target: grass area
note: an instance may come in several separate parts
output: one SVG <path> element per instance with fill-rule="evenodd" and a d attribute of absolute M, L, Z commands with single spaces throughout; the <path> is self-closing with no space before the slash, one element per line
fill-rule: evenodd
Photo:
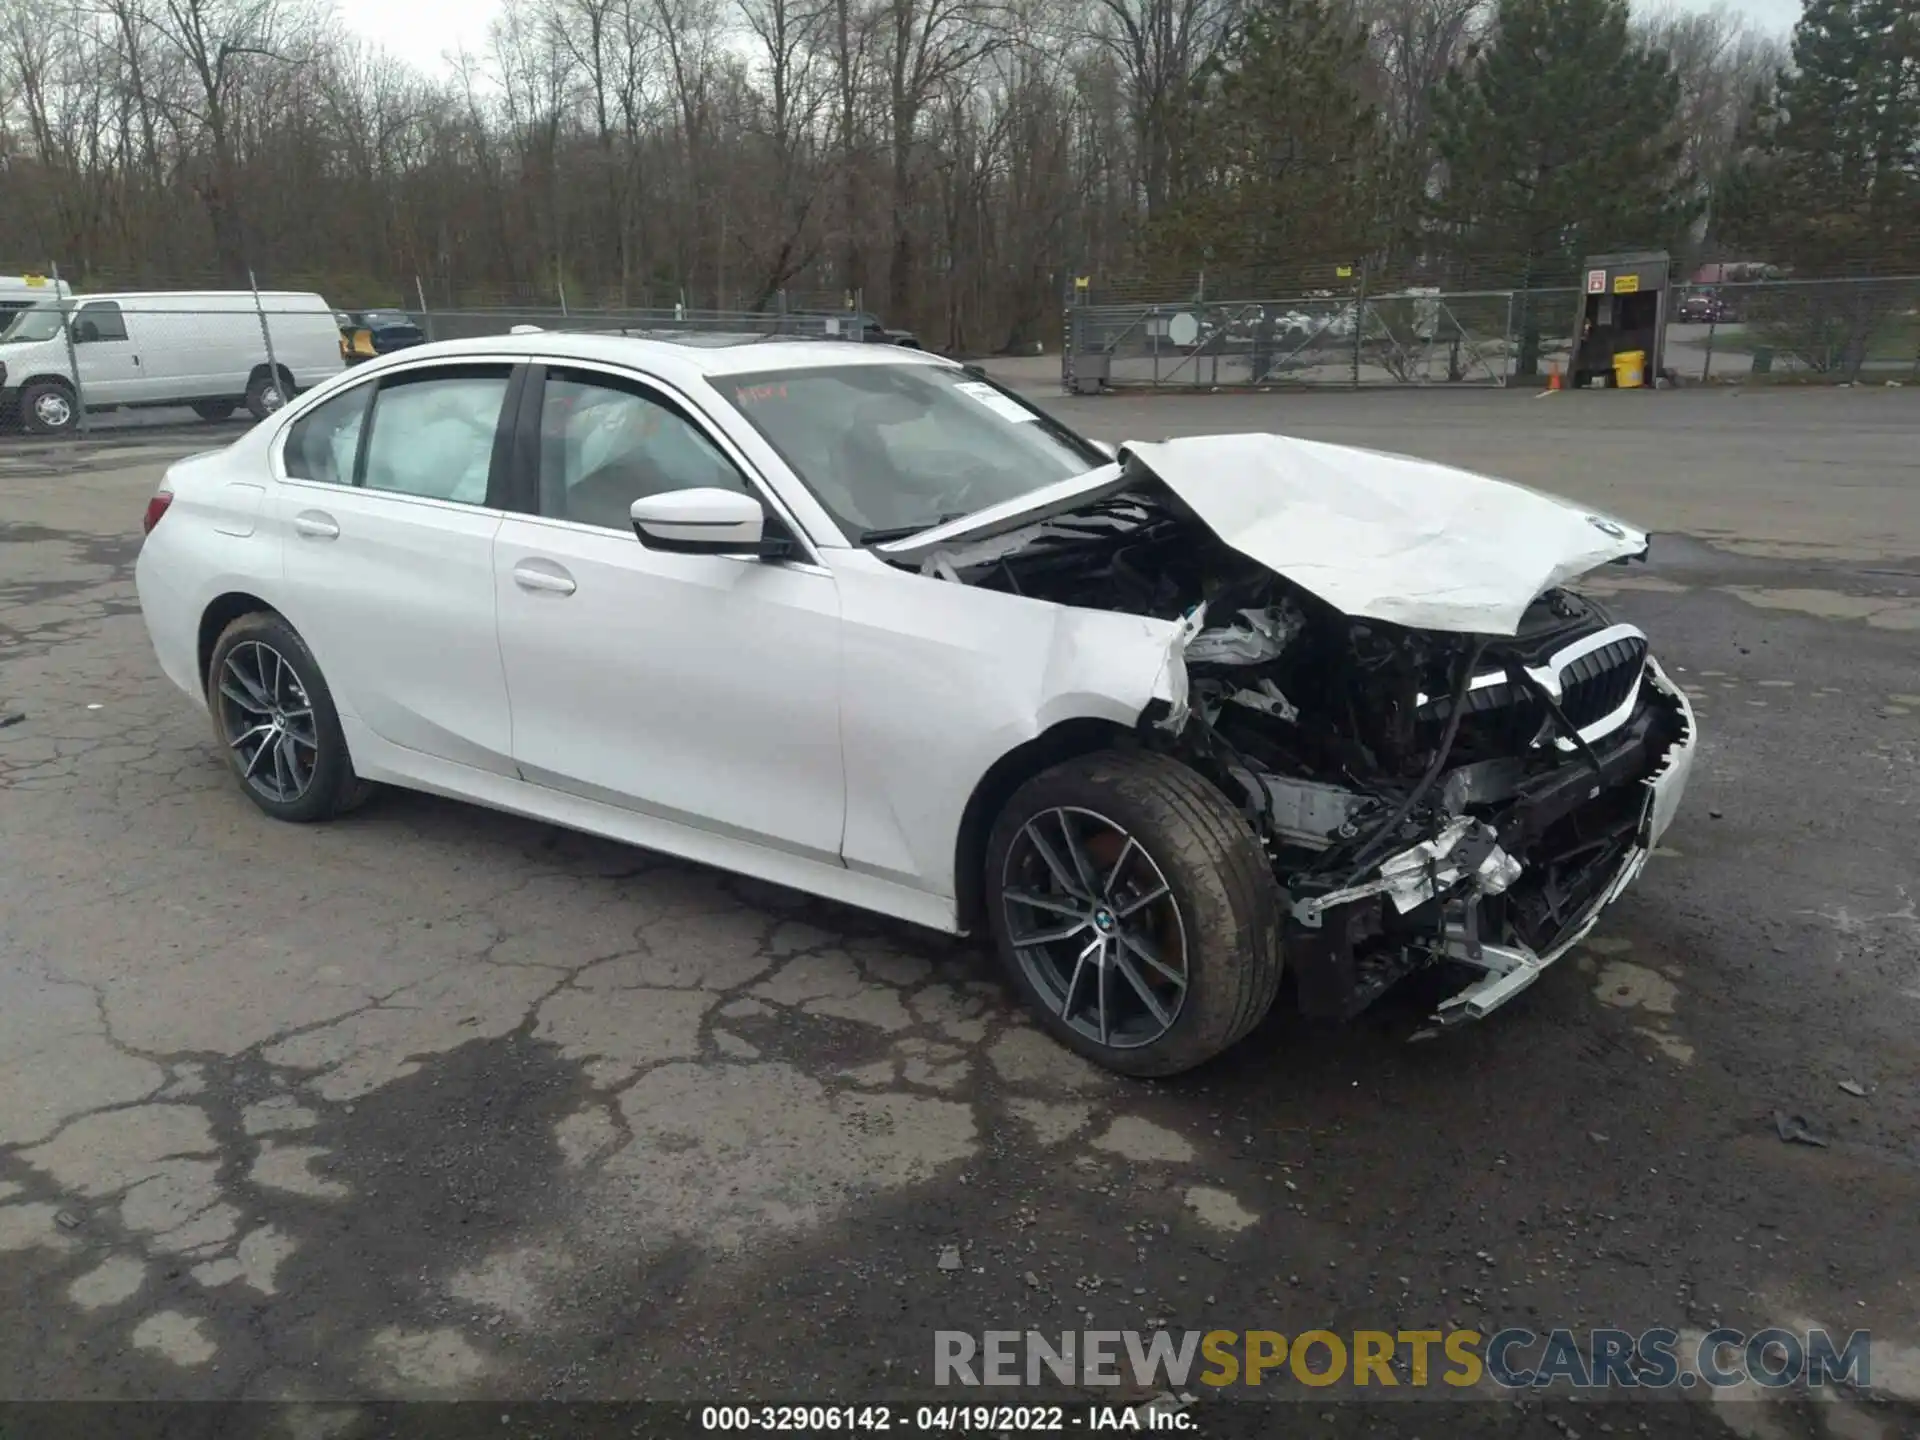
<path fill-rule="evenodd" d="M 1780 358 L 1797 351 L 1821 336 L 1807 325 L 1783 320 L 1721 325 L 1712 331 L 1712 346 L 1716 353 L 1751 355 L 1756 348 L 1771 347 Z M 1920 315 L 1908 314 L 1888 316 L 1876 327 L 1867 346 L 1865 363 L 1874 367 L 1913 365 L 1920 350 Z M 1705 327 L 1696 327 L 1686 343 L 1703 350 L 1707 343 Z M 1843 332 L 1837 324 L 1828 330 L 1837 343 Z"/>

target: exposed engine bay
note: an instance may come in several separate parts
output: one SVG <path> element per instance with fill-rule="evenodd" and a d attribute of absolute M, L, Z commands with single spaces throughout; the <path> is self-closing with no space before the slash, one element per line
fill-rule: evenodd
<path fill-rule="evenodd" d="M 1346 614 L 1227 543 L 1170 489 L 1136 468 L 1126 489 L 1012 532 L 926 554 L 918 567 L 933 577 L 1073 606 L 1140 614 L 1181 626 L 1175 661 L 1185 667 L 1185 700 L 1154 705 L 1138 726 L 1142 742 L 1175 753 L 1236 800 L 1267 849 L 1290 911 L 1285 951 L 1308 1013 L 1352 1015 L 1408 973 L 1445 961 L 1479 973 L 1439 1010 L 1442 1022 L 1480 1016 L 1509 998 L 1587 931 L 1600 909 L 1632 880 L 1650 847 L 1651 779 L 1691 737 L 1691 711 L 1651 658 L 1645 636 L 1571 589 L 1551 587 L 1531 602 L 1512 636 L 1425 630 Z"/>

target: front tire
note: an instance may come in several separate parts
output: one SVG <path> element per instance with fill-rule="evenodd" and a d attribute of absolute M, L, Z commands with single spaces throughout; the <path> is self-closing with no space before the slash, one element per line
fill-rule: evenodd
<path fill-rule="evenodd" d="M 1148 752 L 1106 751 L 1068 761 L 1028 781 L 1008 802 L 988 839 L 985 888 L 994 940 L 1016 990 L 1043 1027 L 1064 1045 L 1105 1068 L 1136 1077 L 1168 1077 L 1204 1064 L 1243 1038 L 1271 1008 L 1281 977 L 1281 898 L 1263 850 L 1244 816 L 1204 777 L 1170 757 Z"/>
<path fill-rule="evenodd" d="M 327 820 L 359 806 L 371 793 L 371 787 L 355 775 L 335 705 L 321 671 L 301 637 L 279 615 L 255 611 L 231 622 L 214 645 L 207 678 L 207 692 L 215 733 L 244 792 L 263 812 L 276 819 L 298 823 Z"/>
<path fill-rule="evenodd" d="M 79 408 L 73 391 L 62 382 L 49 380 L 30 383 L 22 389 L 17 403 L 23 427 L 31 434 L 50 436 L 73 433 L 78 428 Z"/>

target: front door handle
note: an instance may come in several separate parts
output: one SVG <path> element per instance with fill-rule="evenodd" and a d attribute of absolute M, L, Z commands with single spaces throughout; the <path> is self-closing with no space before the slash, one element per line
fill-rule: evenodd
<path fill-rule="evenodd" d="M 329 539 L 337 538 L 340 533 L 339 525 L 330 517 L 318 511 L 307 511 L 296 515 L 293 522 L 295 530 L 300 534 L 314 538 Z"/>
<path fill-rule="evenodd" d="M 515 567 L 512 573 L 515 583 L 525 590 L 566 595 L 574 593 L 578 587 L 573 578 L 557 566 L 542 568 L 526 563 Z"/>

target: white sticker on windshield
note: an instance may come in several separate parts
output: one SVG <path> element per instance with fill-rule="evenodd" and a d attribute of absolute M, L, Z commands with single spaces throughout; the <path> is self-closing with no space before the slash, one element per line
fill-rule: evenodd
<path fill-rule="evenodd" d="M 957 384 L 956 389 L 972 398 L 1002 418 L 1014 423 L 1029 423 L 1037 420 L 1037 415 L 985 383 L 970 381 Z"/>

